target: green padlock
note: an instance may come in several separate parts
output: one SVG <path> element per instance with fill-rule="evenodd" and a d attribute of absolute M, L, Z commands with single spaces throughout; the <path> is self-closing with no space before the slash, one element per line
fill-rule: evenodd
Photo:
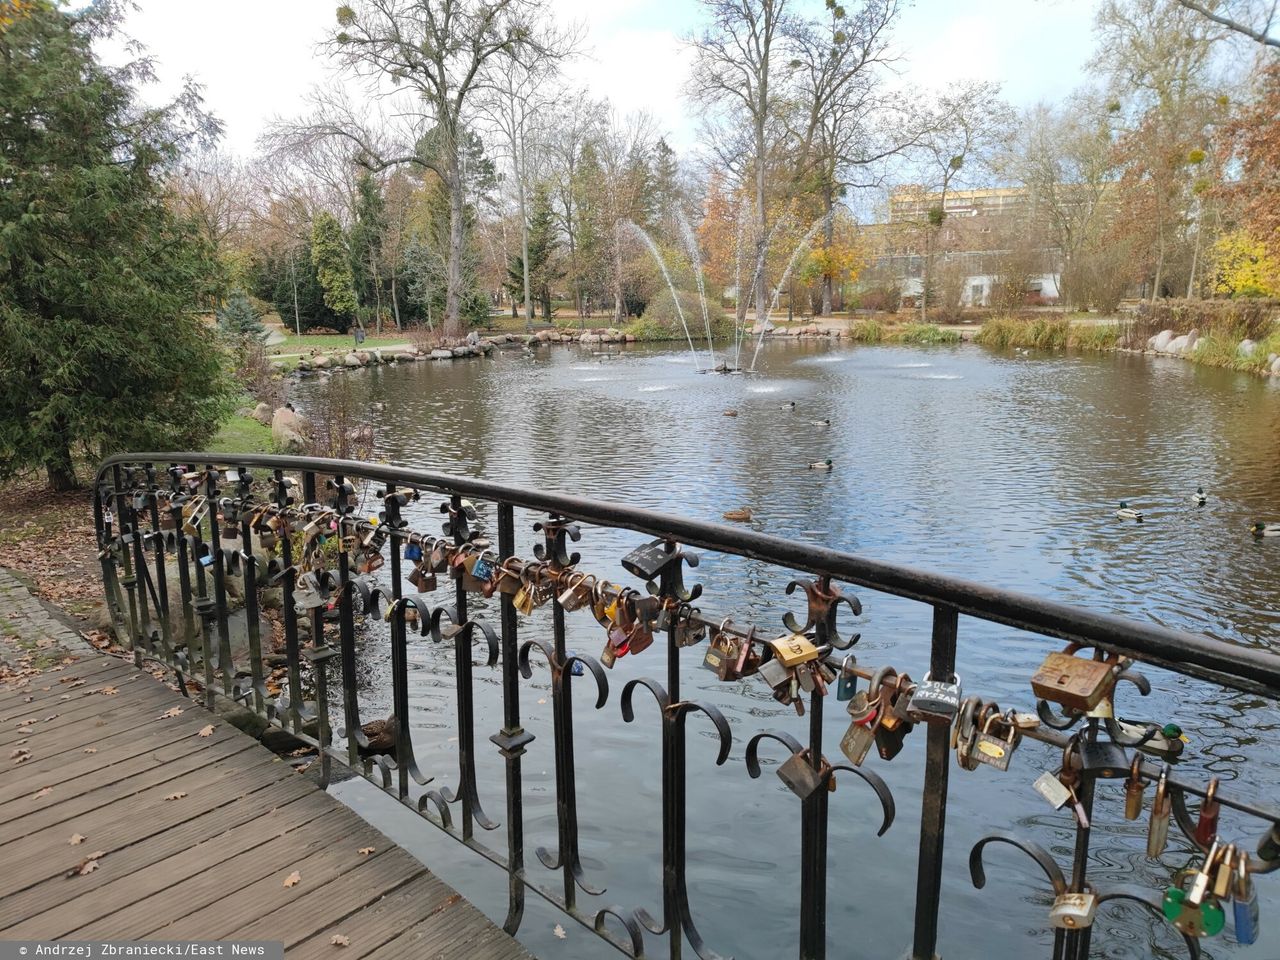
<path fill-rule="evenodd" d="M 1183 888 L 1187 879 L 1195 877 L 1197 870 L 1189 869 L 1177 872 L 1173 885 L 1166 889 L 1162 905 L 1163 913 L 1181 933 L 1199 938 L 1215 936 L 1221 932 L 1225 923 L 1225 913 L 1218 899 L 1210 895 L 1197 906 L 1188 901 L 1188 892 Z"/>
<path fill-rule="evenodd" d="M 852 672 L 852 668 L 856 661 L 852 655 L 847 655 L 843 661 L 837 683 L 837 701 L 850 701 L 856 692 L 858 677 Z"/>

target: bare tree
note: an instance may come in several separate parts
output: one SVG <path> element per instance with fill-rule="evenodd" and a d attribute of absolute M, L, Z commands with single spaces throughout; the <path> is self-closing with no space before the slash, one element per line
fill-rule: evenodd
<path fill-rule="evenodd" d="M 360 162 L 373 171 L 408 165 L 432 171 L 443 183 L 450 203 L 444 326 L 447 337 L 462 334 L 461 304 L 467 192 L 466 137 L 478 93 L 494 88 L 496 64 L 504 57 L 528 55 L 540 47 L 534 28 L 544 7 L 543 0 L 358 0 L 357 5 L 338 8 L 338 29 L 329 46 L 348 74 L 366 80 L 376 95 L 398 97 L 397 114 L 417 136 L 409 142 L 381 143 L 353 110 L 326 111 L 292 131 L 298 140 L 345 139 L 356 145 Z"/>
<path fill-rule="evenodd" d="M 1248 2 L 1225 5 L 1211 9 L 1210 5 L 1196 0 L 1176 0 L 1182 6 L 1216 23 L 1266 46 L 1280 47 L 1280 37 L 1272 36 L 1271 31 L 1277 19 L 1278 4 L 1276 0 L 1260 3 Z M 1238 14 L 1232 9 L 1238 6 L 1243 9 Z M 1223 10 L 1233 11 L 1225 14 Z"/>
<path fill-rule="evenodd" d="M 549 163 L 548 175 L 552 182 L 554 202 L 559 225 L 565 236 L 569 261 L 569 274 L 577 310 L 580 317 L 584 316 L 583 274 L 579 260 L 580 205 L 579 172 L 583 148 L 589 142 L 598 139 L 607 117 L 607 103 L 595 100 L 583 91 L 565 91 L 559 102 L 559 109 L 546 115 L 545 126 L 542 137 L 546 144 Z"/>
<path fill-rule="evenodd" d="M 723 111 L 742 115 L 750 129 L 750 149 L 746 156 L 754 186 L 756 264 L 764 263 L 769 233 L 766 185 L 771 123 L 779 103 L 775 87 L 775 55 L 781 52 L 790 22 L 785 0 L 701 0 L 712 22 L 701 34 L 690 38 L 696 57 L 688 89 L 692 99 L 707 112 Z M 763 270 L 757 269 L 754 278 L 757 315 L 767 308 Z"/>

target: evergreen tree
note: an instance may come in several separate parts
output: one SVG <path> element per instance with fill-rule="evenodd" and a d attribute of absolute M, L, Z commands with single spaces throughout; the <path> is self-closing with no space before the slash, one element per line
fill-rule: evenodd
<path fill-rule="evenodd" d="M 192 226 L 166 206 L 166 184 L 184 147 L 194 138 L 213 133 L 217 126 L 198 112 L 198 90 L 187 88 L 174 104 L 146 107 L 136 86 L 148 77 L 145 62 L 109 70 L 96 59 L 91 42 L 112 33 L 120 12 L 113 3 L 95 3 L 71 13 L 49 2 L 34 2 L 0 27 L 0 277 L 0 477 L 42 465 L 54 489 L 76 486 L 75 461 L 121 450 L 200 448 L 232 405 L 230 380 L 202 322 L 193 311 L 215 270 L 211 251 Z"/>
<path fill-rule="evenodd" d="M 250 341 L 265 342 L 266 330 L 243 291 L 236 291 L 231 294 L 225 306 L 219 309 L 216 314 L 220 331 L 225 338 L 237 347 Z"/>
<path fill-rule="evenodd" d="M 385 282 L 383 264 L 383 238 L 387 228 L 385 204 L 378 182 L 366 172 L 360 178 L 357 184 L 355 219 L 350 232 L 348 242 L 353 280 L 358 299 L 363 306 L 365 316 L 372 316 L 381 331 L 383 286 Z"/>
<path fill-rule="evenodd" d="M 551 285 L 564 275 L 555 259 L 559 245 L 556 230 L 555 217 L 549 192 L 545 184 L 539 184 L 535 189 L 532 197 L 529 226 L 529 245 L 530 281 L 534 299 L 541 305 L 544 319 L 549 321 L 551 317 Z"/>
<path fill-rule="evenodd" d="M 358 303 L 346 239 L 341 226 L 333 215 L 326 211 L 321 211 L 315 218 L 312 229 L 311 256 L 323 294 L 323 301 L 343 323 L 343 332 L 349 325 L 351 319 L 357 317 Z"/>

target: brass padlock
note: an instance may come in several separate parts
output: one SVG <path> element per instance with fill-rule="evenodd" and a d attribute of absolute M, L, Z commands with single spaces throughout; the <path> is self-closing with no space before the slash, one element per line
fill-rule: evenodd
<path fill-rule="evenodd" d="M 1012 755 L 1018 744 L 1019 733 L 1015 725 L 1009 722 L 997 712 L 992 711 L 985 721 L 977 736 L 970 754 L 975 761 L 992 766 L 1001 771 L 1007 771 Z M 1003 739 L 993 734 L 991 727 L 995 723 L 1003 723 L 1008 729 L 1008 736 Z"/>
<path fill-rule="evenodd" d="M 851 718 L 850 726 L 842 738 L 840 745 L 842 752 L 856 767 L 862 764 L 875 740 L 876 727 L 879 720 L 877 704 L 869 700 L 865 691 L 858 690 L 848 702 L 847 710 Z"/>
<path fill-rule="evenodd" d="M 777 775 L 799 798 L 804 799 L 815 793 L 822 783 L 821 771 L 813 768 L 808 759 L 808 749 L 794 754 L 778 768 Z"/>
<path fill-rule="evenodd" d="M 793 668 L 800 664 L 817 658 L 819 654 L 817 647 L 806 637 L 802 634 L 791 634 L 770 642 L 775 657 L 787 668 Z"/>
<path fill-rule="evenodd" d="M 575 611 L 584 606 L 590 597 L 590 588 L 587 584 L 588 575 L 581 573 L 568 573 L 565 588 L 557 597 L 557 601 L 565 611 Z"/>
<path fill-rule="evenodd" d="M 1120 660 L 1118 655 L 1112 655 L 1105 660 L 1087 659 L 1073 655 L 1080 645 L 1072 644 L 1064 651 L 1050 654 L 1031 678 L 1032 690 L 1038 698 L 1057 703 L 1073 711 L 1084 713 L 1094 709 L 1112 690 Z"/>

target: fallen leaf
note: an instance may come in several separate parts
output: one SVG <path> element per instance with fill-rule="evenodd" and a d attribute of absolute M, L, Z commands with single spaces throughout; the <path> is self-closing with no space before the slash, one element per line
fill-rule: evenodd
<path fill-rule="evenodd" d="M 86 875 L 90 873 L 98 867 L 98 859 L 105 856 L 105 851 L 96 851 L 85 858 L 75 867 L 74 867 L 65 875 L 68 877 L 73 877 L 77 875 Z"/>
<path fill-rule="evenodd" d="M 86 754 L 94 754 L 98 752 L 96 747 L 89 747 L 82 750 Z"/>
<path fill-rule="evenodd" d="M 70 688 L 75 688 L 83 685 L 87 682 L 83 679 L 73 680 L 69 685 Z"/>
<path fill-rule="evenodd" d="M 567 939 L 567 933 L 561 925 L 558 924 L 553 928 L 553 935 L 559 939 Z"/>
<path fill-rule="evenodd" d="M 182 708 L 174 706 L 160 715 L 159 719 L 174 718 L 181 715 L 184 711 Z"/>
<path fill-rule="evenodd" d="M 215 725 L 209 724 L 199 730 L 197 735 L 200 737 L 208 737 L 212 735 L 215 729 Z"/>
<path fill-rule="evenodd" d="M 113 686 L 108 686 L 101 688 L 98 692 L 107 696 L 112 696 L 118 694 L 118 689 Z"/>
<path fill-rule="evenodd" d="M 367 855 L 371 854 L 376 851 L 374 847 L 363 847 L 358 849 L 358 853 L 362 855 Z"/>
<path fill-rule="evenodd" d="M 99 863 L 95 860 L 89 860 L 82 862 L 78 869 L 79 875 L 86 875 L 97 869 Z"/>
<path fill-rule="evenodd" d="M 172 801 L 181 799 L 186 797 L 187 793 L 183 791 L 179 791 L 168 795 L 164 798 L 167 801 Z"/>
<path fill-rule="evenodd" d="M 48 722 L 56 718 L 58 714 L 52 714 L 44 719 L 44 722 Z"/>
<path fill-rule="evenodd" d="M 49 795 L 52 791 L 52 787 L 45 787 L 33 794 L 31 799 L 39 799 Z"/>
<path fill-rule="evenodd" d="M 86 838 L 82 835 L 77 833 L 72 835 L 72 837 L 68 841 L 70 845 L 80 845 Z"/>
<path fill-rule="evenodd" d="M 28 718 L 19 722 L 18 727 L 23 727 L 32 725 L 38 722 L 38 720 L 34 718 Z"/>
<path fill-rule="evenodd" d="M 543 704 L 547 703 L 545 698 L 541 698 L 536 702 L 539 704 Z"/>
<path fill-rule="evenodd" d="M 24 752 L 14 758 L 15 765 L 20 764 L 31 759 L 31 756 L 29 752 Z"/>
<path fill-rule="evenodd" d="M 28 696 L 24 698 L 23 702 L 25 703 L 29 703 L 33 701 L 34 697 L 32 696 Z"/>
<path fill-rule="evenodd" d="M 30 755 L 30 749 L 20 747 L 13 750 L 10 755 L 10 759 L 17 759 L 25 755 Z"/>
<path fill-rule="evenodd" d="M 341 934 L 334 934 L 331 938 L 330 943 L 332 945 L 345 947 L 350 945 L 350 938 Z"/>
<path fill-rule="evenodd" d="M 284 880 L 283 885 L 286 888 L 290 888 L 300 883 L 301 878 L 299 871 L 294 871 Z"/>

